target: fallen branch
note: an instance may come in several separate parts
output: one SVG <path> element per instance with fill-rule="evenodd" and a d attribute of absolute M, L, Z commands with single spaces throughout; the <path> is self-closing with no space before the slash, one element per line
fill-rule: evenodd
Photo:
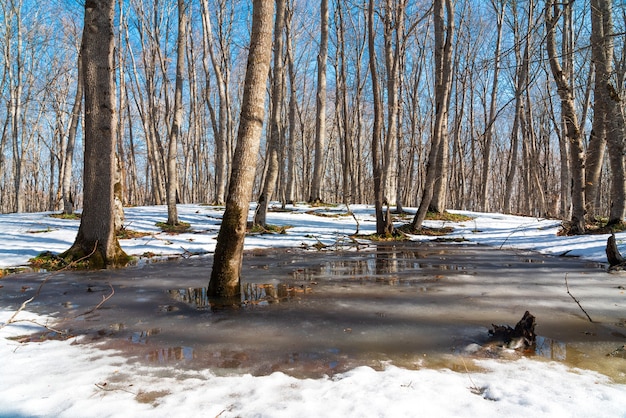
<path fill-rule="evenodd" d="M 568 295 L 574 300 L 586 316 L 588 318 L 589 322 L 592 322 L 593 324 L 593 321 L 589 315 L 581 305 L 579 301 L 572 295 L 569 289 L 567 277 L 567 274 L 565 274 L 565 282 Z"/>
<path fill-rule="evenodd" d="M 9 319 L 6 323 L 0 325 L 0 329 L 1 329 L 11 324 L 23 322 L 28 322 L 47 329 L 54 332 L 62 334 L 67 334 L 64 332 L 53 328 L 45 324 L 41 324 L 33 320 L 23 319 L 15 319 L 19 313 L 23 311 L 29 303 L 39 296 L 42 289 L 49 279 L 90 257 L 96 252 L 98 243 L 97 240 L 91 253 L 77 260 L 71 262 L 63 268 L 51 273 L 42 281 L 34 295 L 28 299 L 24 301 L 14 314 Z M 92 311 L 101 306 L 104 302 L 110 298 L 112 294 L 104 300 L 95 308 Z"/>
<path fill-rule="evenodd" d="M 103 298 L 101 302 L 93 308 L 85 312 L 74 317 L 74 319 L 79 317 L 88 315 L 88 314 L 92 313 L 98 309 L 115 294 L 114 288 L 110 283 L 109 285 L 111 289 L 111 293 L 109 295 L 105 296 L 103 294 L 102 298 Z"/>

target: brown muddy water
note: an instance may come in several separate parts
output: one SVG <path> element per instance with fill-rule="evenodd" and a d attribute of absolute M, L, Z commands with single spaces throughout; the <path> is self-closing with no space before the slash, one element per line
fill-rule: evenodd
<path fill-rule="evenodd" d="M 245 255 L 242 306 L 236 309 L 216 309 L 205 296 L 212 263 L 212 256 L 142 263 L 127 268 L 94 272 L 26 273 L 11 275 L 0 280 L 0 306 L 16 309 L 41 286 L 41 291 L 26 309 L 60 319 L 55 326 L 84 343 L 98 342 L 102 348 L 116 348 L 133 360 L 185 369 L 211 368 L 216 374 L 249 373 L 260 375 L 279 370 L 295 376 L 315 377 L 329 375 L 363 364 L 382 369 L 387 363 L 409 368 L 430 367 L 465 368 L 467 358 L 501 357 L 513 359 L 516 355 L 487 345 L 488 331 L 493 323 L 514 325 L 528 309 L 537 319 L 538 346 L 526 355 L 599 371 L 619 382 L 626 382 L 626 360 L 619 348 L 626 344 L 626 277 L 606 273 L 603 265 L 562 257 L 551 257 L 528 252 L 505 251 L 474 245 L 428 243 L 398 243 L 373 246 L 361 251 L 315 252 L 293 249 L 251 251 Z M 589 321 L 583 311 L 566 291 L 565 277 L 570 290 L 594 322 Z M 86 314 L 113 291 L 113 295 L 94 311 Z"/>

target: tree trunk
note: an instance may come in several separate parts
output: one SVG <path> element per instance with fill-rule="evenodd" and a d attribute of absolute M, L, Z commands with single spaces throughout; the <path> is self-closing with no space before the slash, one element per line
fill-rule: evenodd
<path fill-rule="evenodd" d="M 83 88 L 82 63 L 82 58 L 79 50 L 77 63 L 78 67 L 76 95 L 72 110 L 69 129 L 68 136 L 64 158 L 62 180 L 63 178 L 62 187 L 63 214 L 72 214 L 74 210 L 74 197 L 72 193 L 72 175 L 73 159 L 76 136 L 82 108 Z"/>
<path fill-rule="evenodd" d="M 288 9 L 288 15 L 285 20 L 285 34 L 287 44 L 286 53 L 287 64 L 289 79 L 289 87 L 290 91 L 289 95 L 288 112 L 288 129 L 286 149 L 287 149 L 287 177 L 285 194 L 287 203 L 294 203 L 296 199 L 296 116 L 298 103 L 297 102 L 297 84 L 295 66 L 293 54 L 292 27 L 293 10 Z"/>
<path fill-rule="evenodd" d="M 72 247 L 60 256 L 72 259 L 79 259 L 88 255 L 90 268 L 101 268 L 107 265 L 125 263 L 128 258 L 121 248 L 115 236 L 114 215 L 114 191 L 116 122 L 115 103 L 114 40 L 113 23 L 115 11 L 115 0 L 88 0 L 85 4 L 85 17 L 82 48 L 85 109 L 84 205 L 81 221 L 76 239 Z"/>
<path fill-rule="evenodd" d="M 603 10 L 599 9 L 606 0 L 591 0 L 591 48 L 593 68 L 595 73 L 593 115 L 592 128 L 587 149 L 585 164 L 585 192 L 586 216 L 591 222 L 600 212 L 596 206 L 597 198 L 600 188 L 600 180 L 606 145 L 608 119 L 608 99 L 606 87 L 610 75 L 608 71 L 611 64 L 607 59 L 609 53 L 606 49 L 606 45 L 603 21 Z"/>
<path fill-rule="evenodd" d="M 500 0 L 490 0 L 496 14 L 496 26 L 497 34 L 494 58 L 494 66 L 490 100 L 489 113 L 485 130 L 485 138 L 483 156 L 483 163 L 481 173 L 482 175 L 480 189 L 480 211 L 485 212 L 489 210 L 489 203 L 488 199 L 491 161 L 491 151 L 494 134 L 494 128 L 497 110 L 496 108 L 497 102 L 498 88 L 501 56 L 500 55 L 505 3 Z"/>
<path fill-rule="evenodd" d="M 328 0 L 321 0 L 320 11 L 321 24 L 320 39 L 320 48 L 318 58 L 318 80 L 316 102 L 316 126 L 314 167 L 309 202 L 322 202 L 321 188 L 324 175 L 324 157 L 326 130 L 326 70 L 328 51 L 328 23 L 329 19 L 328 4 Z"/>
<path fill-rule="evenodd" d="M 609 161 L 611 169 L 611 175 L 609 225 L 619 224 L 623 222 L 625 207 L 625 199 L 624 132 L 624 121 L 620 105 L 620 97 L 611 79 L 613 75 L 613 55 L 614 51 L 613 42 L 612 0 L 591 0 L 592 29 L 592 51 L 596 77 L 594 92 L 594 128 L 596 135 L 606 136 L 606 140 L 609 150 Z"/>
<path fill-rule="evenodd" d="M 385 212 L 383 208 L 384 203 L 384 188 L 382 172 L 381 155 L 381 144 L 383 112 L 378 77 L 378 72 L 376 62 L 375 43 L 374 20 L 374 0 L 370 0 L 368 4 L 368 38 L 369 62 L 374 108 L 374 116 L 371 145 L 372 153 L 373 176 L 374 190 L 374 198 L 376 221 L 376 234 L 385 236 L 392 233 L 393 227 L 389 214 L 389 211 Z"/>
<path fill-rule="evenodd" d="M 202 24 L 204 35 L 204 46 L 205 50 L 210 56 L 212 67 L 216 80 L 218 91 L 219 104 L 218 119 L 212 118 L 217 126 L 214 130 L 216 132 L 215 139 L 215 191 L 213 199 L 213 203 L 220 205 L 224 204 L 227 180 L 227 168 L 228 138 L 230 131 L 230 123 L 229 119 L 230 111 L 230 102 L 228 98 L 227 83 L 227 78 L 222 70 L 220 61 L 215 52 L 215 44 L 210 17 L 210 13 L 207 0 L 201 0 L 202 12 Z M 204 61 L 205 71 L 207 74 L 207 85 L 209 84 L 208 65 Z"/>
<path fill-rule="evenodd" d="M 585 230 L 585 199 L 584 190 L 585 184 L 584 161 L 584 153 L 582 139 L 574 102 L 573 89 L 568 80 L 567 75 L 558 59 L 555 35 L 557 22 L 561 13 L 558 5 L 552 0 L 547 0 L 545 6 L 546 32 L 546 44 L 552 75 L 557 85 L 557 89 L 561 102 L 561 112 L 565 120 L 566 130 L 565 134 L 568 140 L 571 162 L 572 184 L 572 211 L 570 223 L 570 234 L 583 234 Z M 566 3 L 564 8 L 571 7 L 571 3 Z"/>
<path fill-rule="evenodd" d="M 452 0 L 435 0 L 433 5 L 435 40 L 435 119 L 427 168 L 426 178 L 421 201 L 417 212 L 411 224 L 412 229 L 420 229 L 429 209 L 434 209 L 438 211 L 443 211 L 441 204 L 446 201 L 441 199 L 445 195 L 445 184 L 447 175 L 445 162 L 447 158 L 440 155 L 448 152 L 447 147 L 447 119 L 452 77 L 451 70 L 452 40 L 454 32 L 454 6 Z M 437 192 L 438 200 L 435 207 L 431 207 L 431 201 L 435 195 L 436 182 L 440 182 Z"/>
<path fill-rule="evenodd" d="M 266 163 L 266 172 L 265 179 L 262 190 L 259 197 L 254 220 L 254 224 L 258 225 L 265 226 L 269 201 L 273 196 L 280 168 L 279 163 L 279 149 L 282 142 L 283 131 L 281 121 L 282 107 L 284 96 L 283 92 L 284 90 L 285 69 L 283 61 L 283 37 L 285 6 L 285 0 L 276 0 L 276 14 L 274 30 L 274 55 L 272 89 L 272 101 L 270 121 L 270 135 L 267 152 Z"/>
<path fill-rule="evenodd" d="M 263 125 L 267 78 L 271 59 L 272 39 L 273 2 L 266 0 L 254 0 L 253 7 L 252 29 L 243 95 L 238 135 L 225 211 L 218 236 L 208 292 L 211 297 L 220 298 L 238 302 L 241 293 L 240 280 L 243 255 L 243 247 L 246 230 L 247 217 L 255 173 L 256 162 Z"/>
<path fill-rule="evenodd" d="M 183 86 L 186 40 L 186 6 L 184 0 L 178 0 L 178 26 L 177 49 L 176 74 L 174 105 L 174 113 L 168 147 L 167 172 L 167 208 L 168 215 L 167 224 L 173 226 L 178 225 L 177 200 L 178 185 L 177 164 L 178 143 L 181 129 L 183 114 L 182 92 Z"/>

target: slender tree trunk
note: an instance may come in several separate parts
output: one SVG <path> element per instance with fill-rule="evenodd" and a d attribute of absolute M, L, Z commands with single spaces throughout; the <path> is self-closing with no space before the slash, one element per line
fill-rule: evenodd
<path fill-rule="evenodd" d="M 374 0 L 369 0 L 368 5 L 368 38 L 369 62 L 374 108 L 374 116 L 371 145 L 372 153 L 373 176 L 374 190 L 374 199 L 376 218 L 376 232 L 380 235 L 386 235 L 391 233 L 393 229 L 389 212 L 385 213 L 383 208 L 384 202 L 384 188 L 382 172 L 381 155 L 381 142 L 383 113 L 376 61 L 375 44 L 374 19 Z"/>
<path fill-rule="evenodd" d="M 608 52 L 604 40 L 603 11 L 599 9 L 607 0 L 592 0 L 591 5 L 591 21 L 592 25 L 591 36 L 592 63 L 595 74 L 593 116 L 592 128 L 587 148 L 585 164 L 585 190 L 586 216 L 591 222 L 599 212 L 600 208 L 596 207 L 597 198 L 600 190 L 600 180 L 606 146 L 608 118 L 607 86 L 609 75 L 607 65 L 611 66 L 607 59 Z"/>
<path fill-rule="evenodd" d="M 296 125 L 297 101 L 297 84 L 295 66 L 293 54 L 292 28 L 293 10 L 289 7 L 288 14 L 285 20 L 285 26 L 287 47 L 286 49 L 288 74 L 289 78 L 289 89 L 288 118 L 287 153 L 287 177 L 285 194 L 287 203 L 294 203 L 296 199 L 296 142 Z"/>
<path fill-rule="evenodd" d="M 561 13 L 559 5 L 553 0 L 547 0 L 545 7 L 546 31 L 547 31 L 546 44 L 551 71 L 557 86 L 557 90 L 561 101 L 561 112 L 565 120 L 566 136 L 568 140 L 571 162 L 572 184 L 572 199 L 571 234 L 583 234 L 585 230 L 585 199 L 584 190 L 585 184 L 584 161 L 584 153 L 582 139 L 574 102 L 573 89 L 568 80 L 568 75 L 564 71 L 557 54 L 555 34 L 556 30 L 556 25 Z M 571 7 L 571 3 L 566 3 L 563 7 L 567 8 Z"/>
<path fill-rule="evenodd" d="M 611 171 L 609 225 L 621 224 L 624 220 L 626 192 L 625 181 L 624 146 L 625 137 L 624 124 L 624 116 L 621 110 L 621 99 L 614 85 L 613 74 L 614 44 L 613 37 L 612 0 L 591 0 L 592 29 L 592 51 L 596 72 L 594 95 L 594 129 L 605 135 L 609 151 L 609 160 Z"/>
<path fill-rule="evenodd" d="M 421 201 L 417 212 L 412 222 L 412 229 L 420 229 L 425 218 L 429 208 L 438 211 L 444 211 L 440 204 L 446 202 L 441 200 L 443 191 L 439 188 L 437 192 L 438 200 L 434 208 L 430 206 L 434 195 L 437 181 L 444 189 L 447 175 L 445 161 L 448 159 L 439 155 L 448 152 L 447 129 L 447 119 L 452 78 L 451 70 L 452 60 L 452 40 L 454 33 L 454 6 L 452 0 L 435 0 L 433 5 L 435 40 L 435 119 L 424 188 Z"/>
<path fill-rule="evenodd" d="M 328 52 L 328 23 L 329 19 L 328 0 L 321 0 L 320 5 L 321 31 L 320 29 L 320 49 L 318 57 L 318 80 L 316 102 L 316 126 L 314 167 L 309 202 L 319 202 L 323 201 L 321 191 L 324 174 L 324 156 L 326 137 L 326 71 Z"/>
<path fill-rule="evenodd" d="M 266 173 L 263 188 L 260 194 L 255 215 L 254 222 L 257 225 L 265 226 L 269 201 L 273 196 L 280 168 L 279 163 L 279 148 L 282 142 L 283 131 L 281 121 L 285 73 L 283 58 L 283 36 L 285 9 L 285 0 L 276 0 L 276 14 L 274 30 L 274 55 L 272 89 L 272 102 L 270 120 L 270 135 L 267 152 L 266 163 Z"/>
<path fill-rule="evenodd" d="M 63 214 L 71 214 L 74 210 L 74 197 L 72 193 L 72 174 L 74 150 L 78 125 L 80 119 L 82 107 L 83 91 L 82 58 L 81 52 L 79 50 L 77 62 L 78 68 L 76 93 L 71 115 L 70 126 L 68 132 L 68 136 L 64 158 L 62 180 L 63 178 L 62 186 Z"/>
<path fill-rule="evenodd" d="M 500 55 L 505 5 L 503 0 L 490 0 L 496 14 L 496 43 L 494 57 L 494 65 L 490 99 L 489 114 L 485 131 L 485 139 L 482 169 L 481 172 L 482 176 L 480 194 L 480 211 L 484 212 L 490 209 L 488 200 L 491 162 L 491 156 L 495 125 L 498 90 L 500 67 Z"/>
<path fill-rule="evenodd" d="M 241 293 L 240 284 L 244 240 L 251 193 L 254 180 L 257 157 L 263 125 L 267 78 L 271 59 L 272 41 L 273 1 L 263 0 L 254 0 L 253 9 L 252 28 L 242 103 L 239 127 L 231 177 L 225 211 L 218 236 L 208 292 L 210 296 L 237 302 Z"/>
<path fill-rule="evenodd" d="M 167 172 L 167 199 L 168 217 L 167 224 L 175 226 L 179 224 L 177 209 L 178 175 L 177 172 L 177 161 L 178 147 L 183 115 L 182 90 L 183 89 L 186 41 L 186 6 L 184 0 L 178 0 L 178 28 L 177 49 L 176 72 L 174 107 L 174 114 L 168 147 Z"/>
<path fill-rule="evenodd" d="M 229 104 L 227 88 L 227 78 L 224 73 L 218 57 L 215 51 L 216 47 L 210 17 L 211 16 L 207 0 L 201 0 L 202 12 L 202 24 L 204 35 L 204 48 L 208 53 L 211 60 L 212 67 L 216 80 L 218 90 L 219 106 L 218 116 L 217 121 L 213 116 L 213 124 L 217 126 L 215 138 L 215 193 L 213 199 L 213 203 L 220 205 L 224 204 L 227 181 L 227 151 L 228 137 L 230 132 L 229 123 L 230 104 Z M 207 76 L 207 86 L 209 83 L 208 66 L 205 59 L 204 65 Z"/>

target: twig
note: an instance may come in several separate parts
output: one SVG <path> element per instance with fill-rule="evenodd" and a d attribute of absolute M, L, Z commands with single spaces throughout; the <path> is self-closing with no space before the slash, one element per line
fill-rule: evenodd
<path fill-rule="evenodd" d="M 39 323 L 33 320 L 15 320 L 16 316 L 25 309 L 27 304 L 33 301 L 37 297 L 38 297 L 43 287 L 49 279 L 62 272 L 70 268 L 80 262 L 92 256 L 96 252 L 98 244 L 97 240 L 91 253 L 77 260 L 71 262 L 63 268 L 49 274 L 47 276 L 41 283 L 36 291 L 35 295 L 24 301 L 17 310 L 6 323 L 0 325 L 0 330 L 8 325 L 21 322 L 29 322 L 47 329 L 62 334 L 66 334 L 63 332 L 52 328 L 47 325 Z M 106 300 L 104 300 L 96 307 L 92 311 L 98 308 Z"/>
<path fill-rule="evenodd" d="M 109 295 L 105 296 L 103 294 L 102 298 L 103 298 L 101 302 L 93 308 L 85 312 L 74 317 L 74 319 L 83 316 L 87 315 L 95 311 L 100 308 L 103 304 L 111 298 L 115 293 L 113 286 L 110 283 L 109 285 L 111 289 L 111 293 Z"/>
<path fill-rule="evenodd" d="M 471 376 L 471 374 L 462 356 L 460 358 L 462 362 L 465 369 L 466 374 L 471 384 L 470 388 L 471 392 L 478 395 L 482 395 L 484 391 L 484 389 L 482 389 L 476 385 Z"/>
<path fill-rule="evenodd" d="M 122 388 L 111 388 L 107 387 L 107 383 L 105 382 L 101 384 L 97 383 L 93 384 L 101 390 L 106 391 L 112 392 L 113 391 L 121 391 L 129 393 L 133 395 L 137 396 L 138 394 L 132 391 Z"/>
<path fill-rule="evenodd" d="M 356 230 L 354 234 L 352 235 L 358 235 L 359 233 L 360 228 L 360 224 L 358 219 L 353 211 L 350 210 L 350 206 L 349 205 L 348 200 L 347 198 L 345 203 L 348 213 L 350 213 L 355 221 L 356 225 Z"/>
<path fill-rule="evenodd" d="M 567 272 L 565 275 L 565 281 L 567 292 L 571 297 L 578 305 L 583 312 L 585 314 L 589 321 L 593 323 L 593 321 L 589 315 L 581 305 L 579 301 L 571 294 L 569 289 L 567 277 Z"/>

